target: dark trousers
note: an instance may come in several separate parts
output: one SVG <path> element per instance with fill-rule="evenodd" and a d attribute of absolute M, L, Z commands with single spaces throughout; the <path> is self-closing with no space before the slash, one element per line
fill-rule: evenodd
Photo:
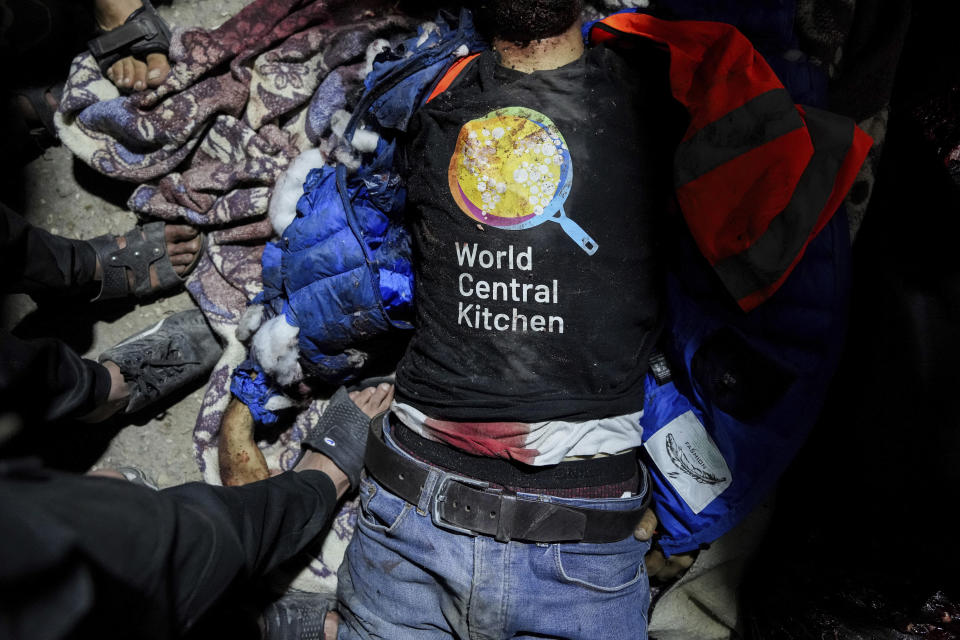
<path fill-rule="evenodd" d="M 0 154 L 0 182 L 6 182 L 9 187 L 17 188 L 20 184 L 10 174 L 18 172 L 20 164 L 37 156 L 41 151 L 30 130 L 41 126 L 36 122 L 28 121 L 14 101 L 15 96 L 29 87 L 50 87 L 66 79 L 72 58 L 86 49 L 88 40 L 96 35 L 92 0 L 0 0 L 0 57 L 5 63 L 0 68 L 0 119 L 3 124 L 3 154 Z"/>
<path fill-rule="evenodd" d="M 109 372 L 96 362 L 82 358 L 61 341 L 54 339 L 24 340 L 0 329 L 0 407 L 18 412 L 27 422 L 51 421 L 84 415 L 106 400 L 110 386 Z M 37 296 L 93 296 L 96 291 L 95 274 L 96 254 L 88 242 L 56 236 L 33 226 L 5 205 L 0 204 L 0 279 L 3 293 L 25 293 Z"/>
<path fill-rule="evenodd" d="M 54 235 L 31 224 L 7 206 L 0 203 L 0 275 L 5 293 L 16 293 L 77 296 L 82 288 L 89 295 L 95 274 L 96 256 L 94 249 L 88 242 Z"/>
<path fill-rule="evenodd" d="M 68 73 L 71 59 L 86 48 L 86 41 L 96 34 L 92 2 L 73 0 L 0 0 L 0 52 L 9 63 L 0 71 L 0 75 L 7 86 L 23 86 L 39 84 L 55 78 L 63 80 Z"/>
<path fill-rule="evenodd" d="M 0 464 L 0 632 L 2 638 L 40 640 L 58 638 L 168 638 L 182 636 L 218 599 L 294 557 L 316 538 L 326 523 L 337 501 L 333 483 L 323 472 L 290 472 L 241 487 L 222 487 L 192 483 L 157 492 L 122 480 L 56 473 L 24 461 Z"/>

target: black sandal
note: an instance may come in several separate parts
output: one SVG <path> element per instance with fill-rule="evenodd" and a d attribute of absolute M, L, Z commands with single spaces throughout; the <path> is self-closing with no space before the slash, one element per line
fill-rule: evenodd
<path fill-rule="evenodd" d="M 97 29 L 102 35 L 88 42 L 88 46 L 104 75 L 113 64 L 126 57 L 131 56 L 143 59 L 150 53 L 168 53 L 171 35 L 170 27 L 157 12 L 149 0 L 141 0 L 142 6 L 133 12 L 121 26 L 111 30 Z"/>
<path fill-rule="evenodd" d="M 324 627 L 327 613 L 334 609 L 335 596 L 300 592 L 289 592 L 266 607 L 261 616 L 262 636 L 265 640 L 325 640 Z"/>
<path fill-rule="evenodd" d="M 178 289 L 196 266 L 204 250 L 203 244 L 182 277 L 176 273 L 167 253 L 164 234 L 165 222 L 157 221 L 135 227 L 125 234 L 126 246 L 118 249 L 117 237 L 111 234 L 96 237 L 88 241 L 93 246 L 101 267 L 101 291 L 94 301 L 126 297 L 132 293 L 136 298 L 144 298 L 157 293 Z M 158 283 L 155 287 L 151 282 L 150 266 L 155 266 Z M 134 274 L 132 291 L 127 275 L 128 268 Z"/>
<path fill-rule="evenodd" d="M 59 140 L 54 121 L 54 116 L 58 107 L 49 103 L 47 98 L 49 94 L 59 106 L 62 99 L 65 83 L 61 81 L 48 86 L 42 86 L 30 87 L 13 91 L 14 96 L 21 96 L 28 101 L 34 113 L 32 118 L 28 118 L 26 114 L 22 115 L 28 135 L 36 144 L 39 151 L 58 145 Z M 31 121 L 35 122 L 39 126 L 31 126 Z"/>

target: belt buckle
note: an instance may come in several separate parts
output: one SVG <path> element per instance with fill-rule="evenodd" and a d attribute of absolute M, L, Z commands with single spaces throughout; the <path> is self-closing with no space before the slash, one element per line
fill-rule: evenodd
<path fill-rule="evenodd" d="M 444 489 L 447 484 L 454 481 L 469 486 L 484 490 L 490 489 L 490 483 L 461 476 L 449 474 L 446 474 L 440 482 L 435 491 L 430 510 L 432 522 L 437 526 L 450 531 L 469 535 L 475 537 L 480 535 L 478 532 L 449 523 L 442 518 L 439 512 L 439 504 L 446 501 L 446 497 Z"/>

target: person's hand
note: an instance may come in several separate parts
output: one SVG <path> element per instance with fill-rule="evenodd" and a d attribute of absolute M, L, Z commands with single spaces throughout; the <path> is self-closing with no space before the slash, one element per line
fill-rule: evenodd
<path fill-rule="evenodd" d="M 696 559 L 698 552 L 694 551 L 689 553 L 675 554 L 667 558 L 660 549 L 654 548 L 646 555 L 647 572 L 650 578 L 662 582 L 667 582 L 680 577 L 686 572 Z"/>
<path fill-rule="evenodd" d="M 697 556 L 697 551 L 680 554 L 675 554 L 667 558 L 659 548 L 651 548 L 645 559 L 648 576 L 661 582 L 669 581 L 679 577 L 692 565 Z M 634 531 L 635 538 L 641 541 L 648 541 L 654 536 L 658 520 L 652 509 L 647 509 Z"/>
<path fill-rule="evenodd" d="M 652 509 L 648 508 L 642 516 L 640 521 L 635 528 L 634 537 L 638 540 L 644 542 L 650 540 L 654 535 L 658 521 L 657 517 Z"/>

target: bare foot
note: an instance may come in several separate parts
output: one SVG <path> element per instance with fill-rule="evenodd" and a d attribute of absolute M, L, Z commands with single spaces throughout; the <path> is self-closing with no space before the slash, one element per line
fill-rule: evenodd
<path fill-rule="evenodd" d="M 370 387 L 349 393 L 349 397 L 367 417 L 372 418 L 384 412 L 389 408 L 394 396 L 394 385 L 386 383 L 382 383 L 374 387 Z M 294 468 L 295 471 L 318 470 L 327 474 L 335 484 L 338 497 L 343 495 L 350 487 L 349 480 L 345 473 L 336 466 L 330 458 L 318 452 L 306 449 L 303 456 Z"/>
<path fill-rule="evenodd" d="M 113 64 L 107 71 L 107 76 L 119 89 L 138 91 L 159 86 L 169 76 L 170 66 L 166 55 L 159 53 L 147 54 L 145 61 L 130 57 L 124 58 Z M 95 17 L 100 28 L 104 30 L 112 30 L 122 25 L 133 12 L 142 6 L 140 0 L 95 0 Z"/>
<path fill-rule="evenodd" d="M 394 397 L 394 385 L 386 383 L 382 383 L 377 386 L 355 391 L 348 394 L 350 398 L 368 417 L 372 418 L 388 409 Z"/>
<path fill-rule="evenodd" d="M 164 228 L 164 235 L 167 253 L 174 270 L 181 277 L 191 267 L 202 247 L 203 242 L 198 229 L 188 225 L 166 224 Z M 160 285 L 155 266 L 150 266 L 150 280 L 152 289 L 156 289 Z M 132 292 L 135 285 L 135 276 L 131 269 L 127 273 L 129 287 Z M 102 280 L 102 267 L 98 259 L 96 266 L 94 280 Z M 122 236 L 116 236 L 118 249 L 124 249 L 127 243 L 126 238 Z"/>

